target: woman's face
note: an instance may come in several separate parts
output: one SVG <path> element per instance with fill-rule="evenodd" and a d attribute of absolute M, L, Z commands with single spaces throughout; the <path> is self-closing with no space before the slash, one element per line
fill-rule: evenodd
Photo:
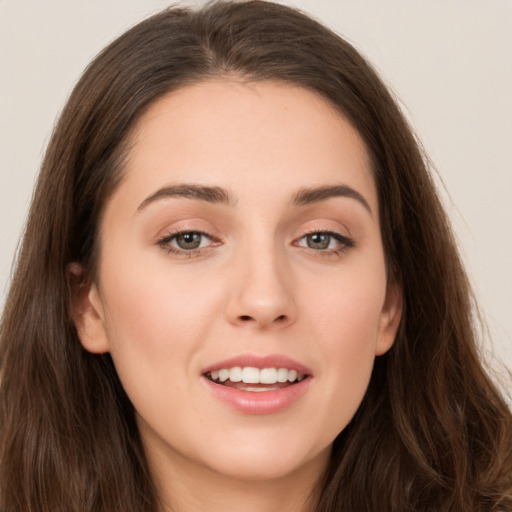
<path fill-rule="evenodd" d="M 239 478 L 275 478 L 307 470 L 321 471 L 327 462 L 331 443 L 350 421 L 365 394 L 375 357 L 391 347 L 400 317 L 400 294 L 395 285 L 388 283 L 379 225 L 377 194 L 365 145 L 349 123 L 325 100 L 302 88 L 273 82 L 251 83 L 218 80 L 185 87 L 155 102 L 138 122 L 130 146 L 124 179 L 106 205 L 100 228 L 100 254 L 98 278 L 81 301 L 79 331 L 82 342 L 90 352 L 110 352 L 124 387 L 135 408 L 141 436 L 152 463 L 162 473 L 173 467 L 187 467 L 192 471 L 210 470 Z"/>

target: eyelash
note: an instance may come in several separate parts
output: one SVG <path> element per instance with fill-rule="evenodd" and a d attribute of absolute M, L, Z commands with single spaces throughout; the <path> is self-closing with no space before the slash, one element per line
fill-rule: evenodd
<path fill-rule="evenodd" d="M 177 237 L 189 234 L 196 234 L 206 238 L 214 242 L 215 246 L 220 244 L 220 242 L 210 235 L 202 231 L 190 229 L 184 229 L 180 230 L 175 230 L 168 233 L 162 238 L 157 241 L 157 245 L 159 246 L 168 253 L 189 258 L 199 256 L 211 246 L 197 248 L 188 250 L 178 248 L 170 245 Z"/>
<path fill-rule="evenodd" d="M 316 249 L 309 247 L 299 246 L 310 250 L 321 256 L 327 257 L 332 256 L 339 256 L 355 246 L 355 241 L 347 236 L 335 231 L 322 229 L 316 229 L 308 232 L 301 236 L 295 244 L 309 237 L 315 235 L 325 235 L 331 237 L 339 243 L 339 248 L 333 249 Z"/>
<path fill-rule="evenodd" d="M 304 234 L 294 242 L 294 246 L 302 247 L 311 251 L 318 255 L 325 257 L 334 255 L 339 256 L 356 245 L 353 239 L 334 231 L 317 229 Z M 157 245 L 168 253 L 189 258 L 202 255 L 204 251 L 209 249 L 211 245 L 204 247 L 200 247 L 187 250 L 178 248 L 170 245 L 178 236 L 182 236 L 190 234 L 198 235 L 213 241 L 214 245 L 219 245 L 222 243 L 207 233 L 202 231 L 189 229 L 170 231 L 163 237 L 157 241 Z M 316 249 L 309 247 L 298 245 L 299 242 L 313 235 L 325 235 L 334 238 L 341 246 L 336 249 Z"/>

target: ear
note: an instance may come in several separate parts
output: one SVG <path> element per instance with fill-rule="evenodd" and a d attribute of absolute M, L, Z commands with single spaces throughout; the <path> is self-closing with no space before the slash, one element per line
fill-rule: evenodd
<path fill-rule="evenodd" d="M 402 289 L 394 279 L 388 283 L 384 305 L 380 315 L 376 348 L 376 355 L 382 355 L 388 351 L 393 345 L 399 326 L 402 314 Z"/>
<path fill-rule="evenodd" d="M 71 313 L 73 321 L 76 327 L 79 338 L 83 347 L 88 351 L 94 353 L 104 353 L 109 351 L 109 346 L 107 333 L 105 328 L 104 313 L 104 309 L 96 283 L 91 283 L 85 280 L 85 270 L 79 263 L 70 263 L 65 270 L 71 293 Z"/>

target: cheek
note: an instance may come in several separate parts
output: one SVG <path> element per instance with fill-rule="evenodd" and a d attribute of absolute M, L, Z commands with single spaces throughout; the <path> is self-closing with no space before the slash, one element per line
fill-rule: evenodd
<path fill-rule="evenodd" d="M 171 384 L 176 391 L 191 376 L 191 372 L 197 371 L 198 359 L 205 341 L 210 337 L 212 329 L 222 316 L 222 295 L 221 276 L 217 273 L 198 269 L 187 271 L 185 266 L 176 268 L 170 266 L 166 258 L 159 255 L 153 260 L 142 263 L 143 259 L 125 254 L 124 258 L 110 257 L 103 262 L 102 287 L 104 291 L 105 321 L 111 354 L 123 386 L 134 403 L 147 401 L 147 396 L 157 396 Z"/>
<path fill-rule="evenodd" d="M 328 352 L 336 352 L 346 350 L 358 350 L 363 354 L 374 346 L 379 331 L 379 322 L 385 299 L 386 289 L 386 278 L 384 270 L 382 272 L 369 270 L 358 272 L 348 269 L 336 278 L 329 281 L 323 289 L 309 287 L 306 294 L 308 306 L 303 308 L 311 318 L 310 323 L 319 330 L 321 339 L 327 343 Z"/>
<path fill-rule="evenodd" d="M 212 277 L 205 272 L 186 271 L 180 268 L 175 269 L 171 266 L 163 253 L 146 259 L 137 254 L 133 255 L 127 254 L 118 258 L 111 257 L 103 262 L 102 287 L 105 291 L 105 301 L 107 312 L 107 325 L 113 344 L 127 340 L 133 343 L 143 343 L 147 349 L 151 344 L 170 346 L 170 340 L 178 338 L 172 333 L 192 336 L 193 331 L 200 329 L 204 318 L 212 315 L 218 288 L 211 286 Z"/>
<path fill-rule="evenodd" d="M 375 357 L 376 346 L 379 334 L 379 321 L 385 298 L 386 277 L 384 272 L 355 272 L 346 272 L 346 274 L 330 284 L 327 292 L 310 291 L 308 314 L 312 328 L 310 337 L 317 340 L 311 345 L 318 355 L 321 372 L 317 377 L 323 388 L 330 391 L 322 395 L 320 406 L 333 412 L 329 420 L 331 435 L 336 435 L 348 424 L 362 401 L 370 379 Z"/>
<path fill-rule="evenodd" d="M 378 330 L 380 307 L 380 301 L 370 300 L 364 296 L 353 295 L 349 298 L 341 296 L 333 300 L 318 312 L 319 334 L 317 339 L 321 345 L 321 352 L 326 359 L 323 366 L 330 371 L 335 379 L 343 380 L 343 386 L 359 386 L 361 382 L 366 382 L 374 362 Z"/>
<path fill-rule="evenodd" d="M 201 279 L 192 280 L 175 276 L 166 276 L 161 268 L 149 266 L 145 268 L 130 266 L 129 270 L 120 268 L 109 274 L 105 272 L 105 290 L 109 290 L 104 298 L 107 334 L 109 339 L 110 350 L 117 372 L 125 390 L 140 415 L 146 418 L 161 418 L 165 424 L 171 424 L 177 420 L 172 416 L 178 410 L 190 409 L 188 384 L 193 370 L 197 367 L 196 358 L 211 326 L 212 319 L 218 316 L 215 305 L 218 301 L 213 295 L 215 289 L 211 287 L 205 288 Z M 129 279 L 124 270 L 129 271 Z"/>

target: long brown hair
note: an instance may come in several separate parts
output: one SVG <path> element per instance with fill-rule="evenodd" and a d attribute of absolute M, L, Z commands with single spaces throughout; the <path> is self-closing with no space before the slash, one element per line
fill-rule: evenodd
<path fill-rule="evenodd" d="M 72 297 L 65 269 L 70 262 L 80 262 L 93 277 L 97 258 L 97 232 L 102 209 L 121 178 L 131 128 L 147 107 L 169 91 L 219 75 L 235 75 L 249 81 L 278 80 L 300 85 L 325 96 L 358 131 L 370 153 L 379 196 L 382 235 L 390 274 L 402 285 L 405 311 L 393 349 L 377 358 L 368 391 L 355 417 L 334 442 L 331 461 L 321 485 L 318 512 L 409 511 L 512 511 L 512 415 L 481 365 L 475 339 L 472 296 L 445 213 L 437 196 L 425 158 L 396 103 L 374 71 L 351 45 L 312 19 L 291 8 L 261 1 L 216 2 L 196 11 L 173 7 L 139 24 L 111 44 L 90 65 L 75 88 L 54 131 L 41 170 L 2 322 L 0 344 L 0 509 L 9 512 L 155 512 L 160 508 L 134 419 L 134 411 L 118 379 L 110 356 L 87 353 L 81 346 L 70 314 Z"/>

